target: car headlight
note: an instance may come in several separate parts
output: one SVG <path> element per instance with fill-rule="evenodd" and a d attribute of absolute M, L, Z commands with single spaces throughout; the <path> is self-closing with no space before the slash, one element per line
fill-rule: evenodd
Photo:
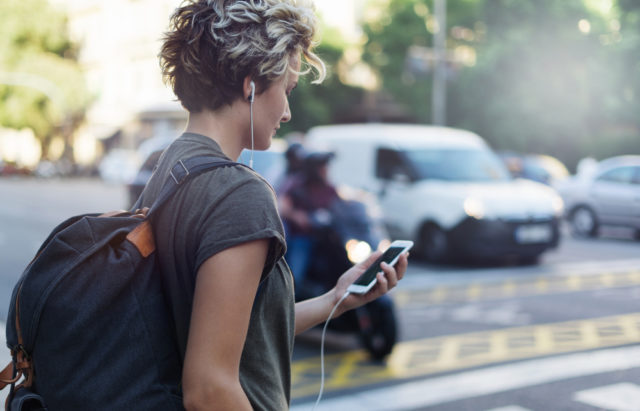
<path fill-rule="evenodd" d="M 348 257 L 351 262 L 355 264 L 360 262 L 366 259 L 372 251 L 370 246 L 367 242 L 351 239 L 346 242 L 345 247 Z"/>
<path fill-rule="evenodd" d="M 474 218 L 478 219 L 482 219 L 485 214 L 485 210 L 484 203 L 479 199 L 472 197 L 470 197 L 464 200 L 464 210 L 467 215 Z"/>

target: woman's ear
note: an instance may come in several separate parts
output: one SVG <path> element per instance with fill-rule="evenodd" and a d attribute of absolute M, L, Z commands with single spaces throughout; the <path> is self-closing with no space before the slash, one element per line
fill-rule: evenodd
<path fill-rule="evenodd" d="M 250 102 L 250 103 L 254 101 L 255 97 L 256 88 L 255 83 L 251 78 L 250 76 L 246 76 L 243 81 L 243 94 L 245 99 Z"/>

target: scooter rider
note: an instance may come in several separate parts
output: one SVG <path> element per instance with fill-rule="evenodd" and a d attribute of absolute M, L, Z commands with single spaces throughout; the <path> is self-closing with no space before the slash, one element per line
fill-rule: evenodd
<path fill-rule="evenodd" d="M 328 179 L 328 165 L 334 154 L 329 152 L 313 152 L 306 155 L 300 171 L 292 174 L 288 180 L 283 183 L 282 190 L 279 196 L 279 202 L 280 214 L 287 230 L 287 252 L 285 257 L 293 273 L 296 284 L 302 284 L 306 278 L 306 274 L 314 248 L 313 227 L 313 216 L 318 214 L 318 211 L 329 209 L 332 203 L 339 198 L 335 188 Z"/>

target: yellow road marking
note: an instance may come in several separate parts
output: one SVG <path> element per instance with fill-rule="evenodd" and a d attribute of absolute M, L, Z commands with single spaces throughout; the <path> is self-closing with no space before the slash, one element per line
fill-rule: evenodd
<path fill-rule="evenodd" d="M 506 296 L 511 296 L 515 294 L 516 290 L 516 283 L 511 279 L 507 279 L 502 285 L 502 293 Z"/>
<path fill-rule="evenodd" d="M 581 286 L 581 276 L 575 274 L 568 277 L 567 278 L 567 287 L 571 290 L 579 290 Z"/>
<path fill-rule="evenodd" d="M 468 299 L 472 301 L 475 300 L 481 295 L 482 291 L 482 286 L 478 284 L 471 284 L 467 289 L 467 295 Z"/>
<path fill-rule="evenodd" d="M 610 273 L 603 273 L 599 276 L 601 276 L 601 280 L 603 285 L 608 288 L 613 286 L 615 281 L 615 277 Z"/>
<path fill-rule="evenodd" d="M 632 314 L 557 323 L 541 324 L 530 326 L 429 338 L 399 343 L 385 364 L 374 363 L 368 360 L 367 354 L 361 350 L 326 356 L 326 387 L 328 391 L 371 384 L 391 380 L 398 380 L 495 363 L 555 354 L 636 343 L 640 343 L 640 312 Z M 292 396 L 298 398 L 316 394 L 319 388 L 319 358 L 310 358 L 294 362 L 292 366 Z"/>
<path fill-rule="evenodd" d="M 609 288 L 615 288 L 629 286 L 635 286 L 640 284 L 640 271 L 634 270 L 615 274 L 607 273 L 593 275 L 545 276 L 521 279 L 509 278 L 499 283 L 474 284 L 459 286 L 440 286 L 426 290 L 396 290 L 392 295 L 398 307 L 404 307 L 415 305 L 451 303 L 480 301 L 521 296 L 546 295 L 567 292 L 585 291 Z"/>
<path fill-rule="evenodd" d="M 447 295 L 447 288 L 445 287 L 439 286 L 441 287 L 436 287 L 433 291 L 430 296 L 430 301 L 433 303 L 439 303 L 445 300 L 445 299 Z"/>
<path fill-rule="evenodd" d="M 549 280 L 545 277 L 539 277 L 536 281 L 536 288 L 538 292 L 542 293 L 546 292 L 549 288 Z"/>
<path fill-rule="evenodd" d="M 629 273 L 628 272 L 628 277 L 629 281 L 633 284 L 640 284 L 640 271 L 633 271 Z"/>

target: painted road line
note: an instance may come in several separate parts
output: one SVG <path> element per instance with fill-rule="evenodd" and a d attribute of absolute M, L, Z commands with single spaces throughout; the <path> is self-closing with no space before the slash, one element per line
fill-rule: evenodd
<path fill-rule="evenodd" d="M 487 410 L 485 411 L 531 411 L 530 409 L 524 408 L 517 405 L 511 405 L 503 407 L 495 408 Z"/>
<path fill-rule="evenodd" d="M 608 271 L 603 273 L 584 275 L 552 276 L 537 276 L 525 278 L 509 278 L 495 282 L 448 286 L 439 286 L 433 289 L 416 288 L 395 290 L 392 295 L 397 305 L 402 308 L 428 304 L 432 305 L 484 301 L 508 298 L 545 295 L 637 286 L 640 285 L 640 271 L 634 269 L 615 273 Z"/>
<path fill-rule="evenodd" d="M 640 342 L 640 313 L 529 326 L 444 336 L 404 342 L 397 344 L 385 363 L 372 363 L 363 349 L 325 356 L 325 390 L 328 392 L 391 381 L 396 381 L 498 363 L 546 356 L 556 354 L 581 351 L 632 344 Z M 292 365 L 292 398 L 300 398 L 313 395 L 319 388 L 320 362 L 318 357 L 295 361 Z"/>
<path fill-rule="evenodd" d="M 593 275 L 606 271 L 613 273 L 627 272 L 640 269 L 640 259 L 631 259 L 608 261 L 601 260 L 550 264 L 542 264 L 526 268 L 508 268 L 501 267 L 491 268 L 447 269 L 443 270 L 435 266 L 427 266 L 419 264 L 410 264 L 403 280 L 398 286 L 399 289 L 411 289 L 430 288 L 440 285 L 446 285 L 451 286 L 467 284 L 471 278 L 476 279 L 480 282 L 488 283 L 502 281 L 511 271 L 518 271 L 516 278 L 529 277 L 537 275 L 543 275 L 547 277 L 559 277 Z"/>
<path fill-rule="evenodd" d="M 614 411 L 637 411 L 640 407 L 640 386 L 627 382 L 589 389 L 577 392 L 574 396 L 574 400 L 580 402 L 584 403 L 596 408 L 604 409 Z"/>
<path fill-rule="evenodd" d="M 609 372 L 627 370 L 640 367 L 640 346 L 627 347 L 566 355 L 557 357 L 531 360 L 445 376 L 415 381 L 359 393 L 353 393 L 343 396 L 325 399 L 320 403 L 319 410 L 380 411 L 393 411 L 412 410 L 444 403 L 486 395 L 579 377 Z M 292 406 L 291 411 L 303 411 L 312 409 L 314 401 Z"/>

